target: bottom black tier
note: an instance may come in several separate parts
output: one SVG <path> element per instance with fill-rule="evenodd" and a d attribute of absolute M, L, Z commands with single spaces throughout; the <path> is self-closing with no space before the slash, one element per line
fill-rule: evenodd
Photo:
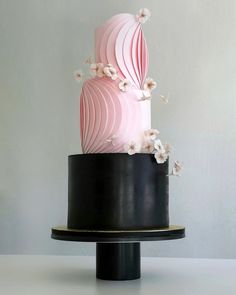
<path fill-rule="evenodd" d="M 127 154 L 117 153 L 111 153 L 109 154 L 89 154 L 73 155 L 69 156 L 68 195 L 68 220 L 67 224 L 68 228 L 76 229 L 90 229 L 97 230 L 104 229 L 108 230 L 145 229 L 165 227 L 169 226 L 169 193 L 168 160 L 162 164 L 157 164 L 153 154 L 136 154 L 131 156 Z"/>

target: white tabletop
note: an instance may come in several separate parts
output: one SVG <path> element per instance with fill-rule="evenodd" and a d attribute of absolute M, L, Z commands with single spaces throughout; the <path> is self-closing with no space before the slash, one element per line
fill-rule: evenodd
<path fill-rule="evenodd" d="M 104 281 L 95 278 L 95 257 L 67 256 L 12 256 L 8 255 L 0 257 L 0 294 L 9 295 L 38 295 L 56 294 L 59 295 L 85 295 L 89 294 L 110 295 L 114 295 L 118 294 L 127 295 L 135 294 L 158 295 L 191 295 L 195 294 L 202 295 L 236 295 L 236 260 L 210 259 L 191 259 L 169 258 L 146 258 L 142 257 L 142 278 L 137 280 L 127 281 Z"/>

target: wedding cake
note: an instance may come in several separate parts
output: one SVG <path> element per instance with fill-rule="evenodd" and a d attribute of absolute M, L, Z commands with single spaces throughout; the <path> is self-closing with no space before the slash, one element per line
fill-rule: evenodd
<path fill-rule="evenodd" d="M 169 169 L 168 169 L 170 146 L 161 142 L 158 130 L 151 128 L 151 102 L 152 92 L 157 86 L 155 80 L 147 76 L 148 68 L 148 52 L 147 45 L 142 28 L 143 24 L 150 18 L 150 11 L 145 8 L 140 10 L 138 15 L 124 13 L 113 16 L 95 31 L 95 59 L 87 59 L 91 76 L 83 82 L 80 100 L 80 126 L 81 142 L 83 154 L 69 156 L 68 228 L 91 230 L 135 230 L 167 227 L 169 223 Z M 75 72 L 76 81 L 80 81 L 84 76 L 83 71 L 79 70 Z M 176 161 L 172 174 L 177 174 L 181 166 Z"/>

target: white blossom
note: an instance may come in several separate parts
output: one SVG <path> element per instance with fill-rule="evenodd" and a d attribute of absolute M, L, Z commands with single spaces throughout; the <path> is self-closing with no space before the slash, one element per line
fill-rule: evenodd
<path fill-rule="evenodd" d="M 112 79 L 112 80 L 116 80 L 118 77 L 117 70 L 110 64 L 106 65 L 103 69 L 103 72 L 105 75 L 106 76 Z"/>
<path fill-rule="evenodd" d="M 153 141 L 149 140 L 148 140 L 144 141 L 144 142 L 142 146 L 142 149 L 144 153 L 153 153 L 154 150 L 154 146 Z"/>
<path fill-rule="evenodd" d="M 130 142 L 124 145 L 124 151 L 128 153 L 130 155 L 132 155 L 139 152 L 140 150 L 140 144 L 137 143 L 133 141 L 130 141 Z"/>
<path fill-rule="evenodd" d="M 116 135 L 112 135 L 111 137 L 106 140 L 106 142 L 111 143 L 114 147 L 115 145 L 115 141 L 117 138 L 117 136 Z"/>
<path fill-rule="evenodd" d="M 157 84 L 153 79 L 149 77 L 149 78 L 146 79 L 144 85 L 144 90 L 148 90 L 150 92 L 154 89 L 156 88 Z"/>
<path fill-rule="evenodd" d="M 138 15 L 136 16 L 138 21 L 141 23 L 144 23 L 149 19 L 151 15 L 150 11 L 146 8 L 142 8 L 141 10 L 140 8 Z"/>
<path fill-rule="evenodd" d="M 158 164 L 162 164 L 163 163 L 167 160 L 168 156 L 165 152 L 166 151 L 158 150 L 155 154 L 155 156 L 154 154 L 156 160 Z"/>
<path fill-rule="evenodd" d="M 162 102 L 166 104 L 169 102 L 169 94 L 166 96 L 161 94 L 160 97 Z"/>
<path fill-rule="evenodd" d="M 130 83 L 128 79 L 126 79 L 122 80 L 119 84 L 119 89 L 124 92 L 127 92 L 130 86 Z"/>
<path fill-rule="evenodd" d="M 140 100 L 142 101 L 143 100 L 150 100 L 151 99 L 151 95 L 150 91 L 146 90 L 142 90 L 142 96 Z"/>
<path fill-rule="evenodd" d="M 149 129 L 145 131 L 144 134 L 147 139 L 151 140 L 155 140 L 157 137 L 159 133 L 159 131 L 155 129 Z"/>
<path fill-rule="evenodd" d="M 172 167 L 172 171 L 170 175 L 176 176 L 180 176 L 179 172 L 182 170 L 183 166 L 179 161 L 175 161 L 174 164 L 173 169 Z"/>
<path fill-rule="evenodd" d="M 77 82 L 80 82 L 82 79 L 84 75 L 81 69 L 77 70 L 75 70 L 74 73 L 74 77 Z"/>
<path fill-rule="evenodd" d="M 169 155 L 171 153 L 172 149 L 171 145 L 167 143 L 164 144 L 164 149 L 167 154 Z"/>
<path fill-rule="evenodd" d="M 166 152 L 164 147 L 160 139 L 156 139 L 154 142 L 154 148 L 158 151 Z"/>
<path fill-rule="evenodd" d="M 104 64 L 102 63 L 93 63 L 90 65 L 90 69 L 92 74 L 97 76 L 99 77 L 103 77 L 104 75 L 103 71 L 104 67 Z"/>
<path fill-rule="evenodd" d="M 97 73 L 97 71 L 98 67 L 96 63 L 92 63 L 91 65 L 90 63 L 90 68 L 91 74 L 96 75 Z"/>

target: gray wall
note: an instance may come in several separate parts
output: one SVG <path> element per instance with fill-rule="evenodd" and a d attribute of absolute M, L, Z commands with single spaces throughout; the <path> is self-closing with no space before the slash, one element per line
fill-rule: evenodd
<path fill-rule="evenodd" d="M 114 14 L 124 12 L 136 13 L 140 7 L 148 7 L 152 14 L 151 22 L 144 25 L 150 53 L 150 68 L 149 75 L 159 81 L 159 89 L 155 93 L 152 103 L 152 114 L 153 126 L 161 130 L 162 138 L 171 142 L 175 149 L 171 158 L 183 160 L 185 168 L 182 178 L 170 178 L 170 209 L 171 223 L 185 225 L 187 229 L 187 236 L 185 240 L 158 242 L 146 242 L 142 244 L 142 254 L 148 256 L 211 257 L 236 258 L 236 183 L 235 179 L 236 161 L 236 0 L 173 0 L 133 1 L 25 0 L 0 0 L 0 7 L 0 171 L 0 253 L 87 254 L 95 254 L 95 244 L 73 243 L 50 240 L 50 226 L 66 223 L 67 205 L 67 155 L 80 152 L 78 100 L 81 86 L 73 81 L 73 70 L 83 65 L 84 60 L 93 53 L 93 35 L 95 27 Z M 170 93 L 170 103 L 166 105 L 160 103 L 159 94 Z"/>

